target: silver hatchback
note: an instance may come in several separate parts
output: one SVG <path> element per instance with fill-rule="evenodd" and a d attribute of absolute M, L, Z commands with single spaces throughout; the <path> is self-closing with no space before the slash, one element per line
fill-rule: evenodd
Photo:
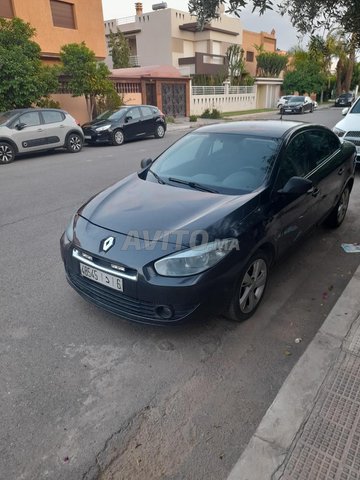
<path fill-rule="evenodd" d="M 81 129 L 77 124 L 74 118 L 64 110 L 54 109 L 40 109 L 28 108 L 26 109 L 17 109 L 5 112 L 0 112 L 0 164 L 4 164 L 12 162 L 17 155 L 46 150 L 52 150 L 58 148 L 65 148 L 72 153 L 77 153 L 82 149 L 83 143 L 83 134 Z"/>

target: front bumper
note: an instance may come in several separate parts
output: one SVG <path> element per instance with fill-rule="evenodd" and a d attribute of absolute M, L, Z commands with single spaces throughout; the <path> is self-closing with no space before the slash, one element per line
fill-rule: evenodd
<path fill-rule="evenodd" d="M 218 312 L 229 300 L 235 284 L 236 274 L 231 268 L 230 264 L 214 272 L 209 272 L 189 277 L 162 277 L 149 269 L 141 268 L 142 260 L 135 266 L 137 258 L 130 252 L 116 253 L 116 261 L 105 253 L 95 254 L 76 245 L 68 240 L 64 233 L 60 241 L 61 253 L 65 268 L 68 282 L 82 297 L 104 310 L 128 320 L 147 324 L 162 325 L 177 324 L 196 317 L 208 312 L 213 314 Z M 115 290 L 82 276 L 80 272 L 80 261 L 77 257 L 83 253 L 90 254 L 98 269 L 109 269 L 112 262 L 124 265 L 123 292 L 119 292 Z M 128 262 L 134 264 L 131 268 L 126 266 Z M 74 249 L 79 253 L 74 257 Z"/>
<path fill-rule="evenodd" d="M 83 129 L 84 139 L 85 142 L 90 144 L 103 143 L 112 141 L 112 133 L 111 129 L 99 132 L 98 132 L 92 129 Z"/>

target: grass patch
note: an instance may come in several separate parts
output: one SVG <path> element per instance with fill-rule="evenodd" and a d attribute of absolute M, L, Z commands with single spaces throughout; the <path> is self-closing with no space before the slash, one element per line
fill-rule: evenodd
<path fill-rule="evenodd" d="M 255 109 L 251 110 L 240 111 L 230 112 L 223 112 L 222 115 L 224 117 L 228 117 L 244 115 L 255 113 L 270 112 L 276 111 L 276 109 Z"/>

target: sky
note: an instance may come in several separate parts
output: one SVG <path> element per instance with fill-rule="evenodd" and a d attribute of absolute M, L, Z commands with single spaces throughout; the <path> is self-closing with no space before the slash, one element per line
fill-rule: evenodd
<path fill-rule="evenodd" d="M 270 11 L 260 17 L 258 13 L 251 13 L 251 7 L 241 13 L 240 18 L 243 24 L 243 28 L 247 30 L 271 32 L 274 27 L 276 32 L 277 44 L 277 48 L 283 50 L 287 50 L 295 46 L 299 45 L 299 41 L 296 30 L 292 26 L 289 18 L 281 17 L 278 13 Z M 102 0 L 104 19 L 121 18 L 135 15 L 135 0 Z M 173 8 L 184 11 L 188 11 L 188 0 L 166 0 L 168 8 Z M 152 5 L 161 1 L 159 0 L 143 0 L 143 11 L 146 12 L 152 11 Z"/>

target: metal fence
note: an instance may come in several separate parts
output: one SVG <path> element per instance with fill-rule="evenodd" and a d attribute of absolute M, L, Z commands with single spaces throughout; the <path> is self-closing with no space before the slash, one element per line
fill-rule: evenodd
<path fill-rule="evenodd" d="M 229 87 L 221 86 L 192 86 L 192 95 L 214 95 L 237 94 L 250 94 L 256 92 L 256 86 L 227 86 Z"/>

